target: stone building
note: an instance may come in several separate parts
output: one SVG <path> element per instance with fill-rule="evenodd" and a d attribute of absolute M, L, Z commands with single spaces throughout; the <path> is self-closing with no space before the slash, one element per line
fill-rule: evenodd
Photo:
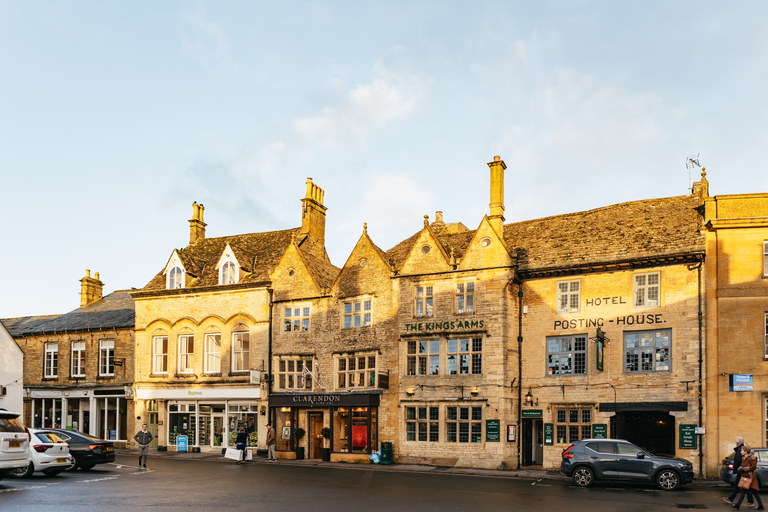
<path fill-rule="evenodd" d="M 743 436 L 748 445 L 765 447 L 768 442 L 768 381 L 765 368 L 768 357 L 768 194 L 742 194 L 706 197 L 706 323 L 707 364 L 706 395 L 706 463 L 710 476 L 716 477 L 720 459 L 732 453 L 736 435 Z"/>
<path fill-rule="evenodd" d="M 0 407 L 9 411 L 19 412 L 23 412 L 23 353 L 1 320 L 0 322 L 0 354 L 3 354 L 0 358 Z"/>
<path fill-rule="evenodd" d="M 65 314 L 2 320 L 24 353 L 24 424 L 31 427 L 58 427 L 79 430 L 95 436 L 124 443 L 132 437 L 134 407 L 133 406 L 134 303 L 127 291 L 116 291 L 102 298 L 103 285 L 97 272 L 93 278 L 88 270 L 81 280 L 81 307 Z"/>

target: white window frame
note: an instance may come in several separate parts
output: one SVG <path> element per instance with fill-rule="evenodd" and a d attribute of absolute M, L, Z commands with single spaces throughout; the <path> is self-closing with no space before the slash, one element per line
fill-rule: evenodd
<path fill-rule="evenodd" d="M 442 344 L 439 339 L 433 339 L 429 340 L 410 340 L 406 342 L 406 374 L 409 376 L 437 376 L 441 373 L 439 371 L 441 351 L 440 347 Z"/>
<path fill-rule="evenodd" d="M 768 312 L 766 312 L 765 315 L 765 358 L 768 359 Z"/>
<path fill-rule="evenodd" d="M 764 241 L 763 244 L 763 275 L 764 277 L 768 277 L 768 241 Z"/>
<path fill-rule="evenodd" d="M 238 331 L 232 333 L 232 372 L 247 372 L 250 368 L 250 359 L 249 361 L 250 350 L 249 331 Z"/>
<path fill-rule="evenodd" d="M 434 285 L 423 284 L 415 286 L 414 293 L 414 317 L 430 317 L 434 315 Z"/>
<path fill-rule="evenodd" d="M 311 325 L 311 304 L 301 304 L 301 305 L 284 306 L 284 321 L 283 332 L 309 332 Z"/>
<path fill-rule="evenodd" d="M 168 335 L 159 335 L 157 336 L 153 336 L 152 345 L 153 362 L 152 373 L 155 374 L 168 374 Z"/>
<path fill-rule="evenodd" d="M 406 406 L 405 411 L 406 435 L 406 441 L 413 442 L 440 442 L 440 414 L 439 407 L 431 404 L 419 404 L 412 406 Z"/>
<path fill-rule="evenodd" d="M 482 374 L 482 338 L 448 339 L 446 343 L 446 375 L 478 375 Z"/>
<path fill-rule="evenodd" d="M 71 342 L 71 377 L 74 378 L 85 377 L 85 364 L 86 344 L 85 340 L 76 340 Z"/>
<path fill-rule="evenodd" d="M 642 331 L 625 331 L 623 343 L 623 374 L 664 373 L 672 371 L 672 329 L 657 329 Z M 666 351 L 666 359 L 662 358 Z M 636 365 L 636 369 L 631 368 Z"/>
<path fill-rule="evenodd" d="M 560 314 L 571 313 L 580 313 L 581 297 L 581 280 L 577 279 L 576 280 L 560 281 L 556 282 L 556 288 L 557 292 L 556 297 L 556 312 Z"/>
<path fill-rule="evenodd" d="M 464 281 L 466 282 L 457 283 L 456 288 L 456 314 L 467 314 L 474 313 L 475 309 L 475 281 Z"/>
<path fill-rule="evenodd" d="M 343 302 L 343 329 L 348 329 L 364 327 L 369 327 L 372 323 L 372 298 L 361 298 Z"/>
<path fill-rule="evenodd" d="M 44 347 L 44 378 L 58 378 L 58 342 L 45 342 Z"/>
<path fill-rule="evenodd" d="M 301 386 L 301 379 L 305 365 L 308 371 L 314 373 L 314 360 L 312 356 L 283 356 L 278 359 L 276 367 L 277 369 L 277 387 L 282 390 L 289 391 L 299 391 L 312 390 L 312 378 L 309 374 L 304 377 L 304 387 Z"/>
<path fill-rule="evenodd" d="M 446 407 L 445 421 L 446 427 L 446 442 L 453 443 L 482 443 L 483 407 L 478 405 L 472 405 L 468 406 L 450 406 Z"/>
<path fill-rule="evenodd" d="M 114 376 L 114 339 L 99 339 L 99 376 Z"/>
<path fill-rule="evenodd" d="M 219 284 L 221 285 L 236 284 L 238 281 L 238 274 L 239 274 L 237 266 L 235 262 L 230 260 L 224 262 L 221 266 L 219 270 Z"/>
<path fill-rule="evenodd" d="M 655 272 L 635 273 L 633 276 L 633 305 L 635 308 L 656 307 L 660 307 L 661 287 L 660 271 Z M 655 294 L 655 300 L 651 298 Z M 650 282 L 656 280 L 655 284 Z"/>
<path fill-rule="evenodd" d="M 546 342 L 547 358 L 546 362 L 547 366 L 546 376 L 553 377 L 577 375 L 588 375 L 588 336 L 585 334 L 570 335 L 547 337 Z M 563 361 L 567 359 L 567 364 L 563 365 Z"/>
<path fill-rule="evenodd" d="M 377 377 L 378 373 L 377 364 L 377 354 L 374 352 L 362 352 L 351 354 L 339 355 L 335 357 L 336 379 L 336 386 L 338 390 L 369 389 L 373 389 L 377 387 Z"/>
<path fill-rule="evenodd" d="M 178 374 L 192 374 L 194 371 L 194 335 L 190 334 L 182 334 L 178 336 Z"/>
<path fill-rule="evenodd" d="M 221 373 L 221 333 L 205 333 L 204 355 L 204 372 L 208 374 L 217 374 Z"/>

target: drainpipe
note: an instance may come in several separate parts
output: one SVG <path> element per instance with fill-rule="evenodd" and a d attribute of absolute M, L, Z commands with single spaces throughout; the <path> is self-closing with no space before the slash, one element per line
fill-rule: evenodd
<path fill-rule="evenodd" d="M 522 331 L 522 316 L 523 300 L 522 281 L 516 274 L 515 282 L 518 286 L 518 335 L 517 339 L 518 345 L 518 373 L 517 377 L 518 387 L 517 420 L 517 430 L 518 434 L 517 449 L 517 468 L 520 469 L 521 459 L 522 429 L 521 419 L 522 409 L 522 344 L 523 340 Z"/>
<path fill-rule="evenodd" d="M 699 367 L 698 376 L 698 424 L 702 427 L 703 415 L 703 411 L 702 394 L 703 396 L 702 379 L 703 358 L 702 349 L 703 342 L 702 329 L 703 322 L 702 299 L 702 268 L 703 264 L 701 261 L 697 267 L 698 273 L 698 350 L 699 354 L 698 363 Z M 703 451 L 702 440 L 699 438 L 699 477 L 703 479 Z"/>
<path fill-rule="evenodd" d="M 269 405 L 269 399 L 271 395 L 273 381 L 272 360 L 273 324 L 273 289 L 268 288 L 269 300 L 269 306 L 268 337 L 268 371 L 269 377 L 268 382 L 268 423 L 273 424 L 274 419 L 272 417 L 272 409 Z"/>

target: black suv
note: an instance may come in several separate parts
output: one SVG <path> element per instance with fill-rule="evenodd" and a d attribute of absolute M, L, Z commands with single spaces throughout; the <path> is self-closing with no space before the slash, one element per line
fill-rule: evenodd
<path fill-rule="evenodd" d="M 684 459 L 657 456 L 624 440 L 614 439 L 585 439 L 574 443 L 562 452 L 561 474 L 572 477 L 577 486 L 587 487 L 597 480 L 615 480 L 633 482 L 655 482 L 661 490 L 675 490 L 682 484 L 692 483 L 694 476 L 692 463 Z"/>

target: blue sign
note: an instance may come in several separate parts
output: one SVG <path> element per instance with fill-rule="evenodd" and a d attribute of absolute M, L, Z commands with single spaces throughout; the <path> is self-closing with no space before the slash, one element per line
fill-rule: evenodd
<path fill-rule="evenodd" d="M 117 438 L 117 430 L 109 430 L 109 440 L 116 440 Z"/>
<path fill-rule="evenodd" d="M 181 452 L 185 452 L 188 451 L 188 436 L 186 435 L 180 435 L 176 437 L 177 451 Z"/>
<path fill-rule="evenodd" d="M 729 377 L 729 387 L 730 391 L 753 391 L 753 374 L 731 374 Z"/>

